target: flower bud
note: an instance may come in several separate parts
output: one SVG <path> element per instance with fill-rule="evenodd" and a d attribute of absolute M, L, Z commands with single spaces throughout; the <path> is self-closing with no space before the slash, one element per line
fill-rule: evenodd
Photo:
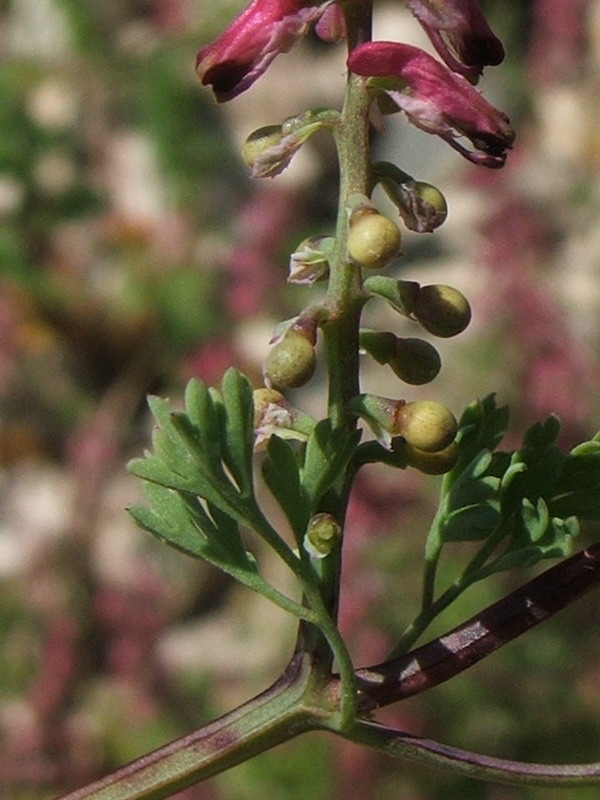
<path fill-rule="evenodd" d="M 266 385 L 281 389 L 297 388 L 308 382 L 314 373 L 316 362 L 314 347 L 307 337 L 300 331 L 290 328 L 272 348 L 267 357 L 264 368 L 264 374 Z"/>
<path fill-rule="evenodd" d="M 369 269 L 379 269 L 385 266 L 400 254 L 401 235 L 397 226 L 388 218 L 369 209 L 365 209 L 362 213 L 353 214 L 350 223 L 350 229 L 347 242 L 347 252 L 350 259 L 359 266 Z"/>
<path fill-rule="evenodd" d="M 425 329 L 435 336 L 446 338 L 454 336 L 462 332 L 469 324 L 471 317 L 471 311 L 469 303 L 462 293 L 451 287 L 438 284 L 423 286 L 418 291 L 413 308 L 413 314 Z"/>
<path fill-rule="evenodd" d="M 290 257 L 288 282 L 295 284 L 312 285 L 327 278 L 329 273 L 329 265 L 328 256 L 331 252 L 335 244 L 334 238 L 329 236 L 318 236 L 308 238 L 302 241 Z"/>
<path fill-rule="evenodd" d="M 441 358 L 435 347 L 428 342 L 418 338 L 397 339 L 394 357 L 388 361 L 389 365 L 400 379 L 411 385 L 421 385 L 431 382 L 438 374 L 441 368 Z"/>
<path fill-rule="evenodd" d="M 283 394 L 275 389 L 265 388 L 260 388 L 253 391 L 254 415 L 254 427 L 257 428 L 261 425 L 269 408 L 286 402 Z"/>
<path fill-rule="evenodd" d="M 332 552 L 341 537 L 341 528 L 338 522 L 331 514 L 325 513 L 321 513 L 314 516 L 310 521 L 304 539 L 303 544 L 304 548 L 313 558 L 320 559 L 324 558 Z"/>
<path fill-rule="evenodd" d="M 459 447 L 455 442 L 451 442 L 448 446 L 441 450 L 432 452 L 425 452 L 406 443 L 404 451 L 408 465 L 413 467 L 425 474 L 432 475 L 440 475 L 450 471 L 457 462 L 459 454 Z"/>
<path fill-rule="evenodd" d="M 271 147 L 278 145 L 282 138 L 283 134 L 281 125 L 269 125 L 257 129 L 247 136 L 242 147 L 242 157 L 247 166 L 252 167 L 260 155 Z"/>
<path fill-rule="evenodd" d="M 457 432 L 457 422 L 453 414 L 438 402 L 423 400 L 407 403 L 398 407 L 393 433 L 402 436 L 410 446 L 428 453 L 437 452 L 449 446 Z"/>

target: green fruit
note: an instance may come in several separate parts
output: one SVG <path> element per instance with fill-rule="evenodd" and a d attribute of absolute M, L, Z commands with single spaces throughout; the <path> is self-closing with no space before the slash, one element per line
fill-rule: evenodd
<path fill-rule="evenodd" d="M 406 444 L 405 449 L 407 464 L 428 475 L 439 475 L 450 471 L 458 461 L 459 451 L 458 445 L 453 441 L 447 447 L 439 451 L 433 452 L 427 452 L 418 449 L 410 445 Z"/>
<path fill-rule="evenodd" d="M 347 245 L 348 256 L 355 264 L 368 269 L 378 269 L 383 267 L 399 255 L 401 244 L 401 234 L 397 226 L 388 218 L 375 212 L 366 211 L 359 215 L 355 221 L 351 222 Z"/>
<path fill-rule="evenodd" d="M 266 382 L 273 387 L 280 389 L 296 388 L 305 384 L 312 376 L 315 370 L 316 360 L 314 349 L 310 341 L 301 333 L 293 329 L 288 331 L 279 342 L 274 345 L 268 355 L 265 363 L 264 374 Z"/>
<path fill-rule="evenodd" d="M 438 374 L 441 368 L 441 359 L 438 352 L 433 345 L 424 340 L 416 338 L 397 339 L 395 357 L 389 361 L 389 365 L 400 379 L 411 385 L 421 385 L 432 381 Z"/>
<path fill-rule="evenodd" d="M 461 292 L 449 286 L 434 284 L 435 285 L 422 286 L 419 290 L 413 308 L 413 314 L 426 330 L 436 336 L 446 338 L 454 336 L 462 332 L 468 325 L 471 319 L 471 311 L 468 301 Z"/>
<path fill-rule="evenodd" d="M 424 400 L 407 403 L 398 408 L 394 433 L 403 437 L 409 445 L 427 453 L 437 452 L 449 446 L 456 434 L 457 428 L 457 422 L 454 416 L 447 408 L 436 402 Z"/>

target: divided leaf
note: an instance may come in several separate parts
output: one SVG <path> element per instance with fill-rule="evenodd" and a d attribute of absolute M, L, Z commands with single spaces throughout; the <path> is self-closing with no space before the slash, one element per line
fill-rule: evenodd
<path fill-rule="evenodd" d="M 317 508 L 319 501 L 332 487 L 344 471 L 355 450 L 360 438 L 360 432 L 350 432 L 343 428 L 333 428 L 330 421 L 326 419 L 317 423 L 307 441 L 304 461 L 301 472 L 302 485 L 312 514 Z"/>
<path fill-rule="evenodd" d="M 262 467 L 262 471 L 265 483 L 284 512 L 294 533 L 297 543 L 301 545 L 310 517 L 310 507 L 301 483 L 300 472 L 298 457 L 294 448 L 288 441 L 275 435 L 270 437 L 265 458 Z"/>

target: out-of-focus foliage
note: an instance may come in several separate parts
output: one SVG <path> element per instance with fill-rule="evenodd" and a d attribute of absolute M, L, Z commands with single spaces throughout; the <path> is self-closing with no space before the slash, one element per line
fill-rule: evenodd
<path fill-rule="evenodd" d="M 321 65 L 332 47 L 311 39 L 278 61 L 265 95 L 259 86 L 224 110 L 194 81 L 193 62 L 196 49 L 216 34 L 240 4 L 194 0 L 5 0 L 0 3 L 0 735 L 0 795 L 16 800 L 48 797 L 76 787 L 207 720 L 264 687 L 290 654 L 294 631 L 287 616 L 133 528 L 123 508 L 140 500 L 138 484 L 123 470 L 128 457 L 139 454 L 151 431 L 143 397 L 150 391 L 170 394 L 178 404 L 184 380 L 193 375 L 215 384 L 230 363 L 241 367 L 258 383 L 261 361 L 274 323 L 292 315 L 301 288 L 285 286 L 288 255 L 305 237 L 331 232 L 336 169 L 320 133 L 297 171 L 251 185 L 235 149 L 251 130 L 303 110 L 309 89 L 315 106 L 339 101 L 343 81 L 323 87 Z M 495 391 L 510 406 L 515 434 L 552 413 L 560 415 L 565 445 L 590 437 L 598 427 L 600 207 L 600 2 L 594 0 L 506 2 L 486 0 L 483 4 L 509 55 L 485 80 L 511 114 L 519 138 L 504 172 L 485 177 L 436 144 L 417 152 L 405 127 L 390 126 L 377 145 L 416 178 L 436 182 L 450 201 L 448 222 L 432 236 L 405 235 L 399 278 L 458 283 L 474 307 L 474 325 L 462 339 L 447 345 L 443 370 L 433 386 L 436 396 L 459 411 L 474 398 Z M 594 595 L 451 683 L 385 712 L 399 725 L 455 744 L 522 759 L 586 761 L 600 757 L 598 601 Z M 352 500 L 341 621 L 359 665 L 380 659 L 416 611 L 424 538 L 434 507 L 436 485 L 414 474 L 366 468 Z M 563 800 L 558 790 L 497 789 L 398 764 L 317 735 L 302 739 L 180 795 L 181 800 L 243 800 L 257 791 L 289 798 L 322 798 Z M 439 622 L 448 628 L 526 578 L 523 574 L 477 583 Z M 382 2 L 377 9 L 381 27 L 402 24 L 404 11 Z M 383 367 L 365 372 L 367 390 L 390 393 Z M 463 550 L 448 543 L 445 569 L 453 576 L 464 564 Z M 269 581 L 286 591 L 285 577 L 266 561 Z M 321 414 L 321 402 L 305 392 L 301 399 Z M 595 797 L 593 789 L 571 792 L 579 800 Z"/>

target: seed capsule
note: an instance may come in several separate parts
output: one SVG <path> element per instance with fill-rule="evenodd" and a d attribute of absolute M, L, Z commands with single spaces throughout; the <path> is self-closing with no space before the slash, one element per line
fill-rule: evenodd
<path fill-rule="evenodd" d="M 441 368 L 441 358 L 435 347 L 428 342 L 418 338 L 397 339 L 395 357 L 389 361 L 389 365 L 400 379 L 411 385 L 421 385 L 432 381 L 438 374 Z"/>
<path fill-rule="evenodd" d="M 438 452 L 449 446 L 456 434 L 457 428 L 457 422 L 454 416 L 447 408 L 436 402 L 424 400 L 407 403 L 398 407 L 396 421 L 393 433 L 402 436 L 410 446 L 429 453 Z"/>
<path fill-rule="evenodd" d="M 427 452 L 418 449 L 408 444 L 405 447 L 405 453 L 408 465 L 417 469 L 425 474 L 432 475 L 440 475 L 450 471 L 458 461 L 459 451 L 458 445 L 453 441 L 447 447 L 439 451 L 433 452 Z"/>
<path fill-rule="evenodd" d="M 401 235 L 397 226 L 388 218 L 376 212 L 370 211 L 365 211 L 356 215 L 357 219 L 351 221 L 347 244 L 348 257 L 359 266 L 369 269 L 379 269 L 385 266 L 400 254 Z"/>
<path fill-rule="evenodd" d="M 291 328 L 285 334 L 282 339 L 273 346 L 267 357 L 264 368 L 265 381 L 268 385 L 280 389 L 296 388 L 308 382 L 314 373 L 316 362 L 315 352 L 312 344 L 303 334 Z"/>
<path fill-rule="evenodd" d="M 413 313 L 416 318 L 426 330 L 438 337 L 447 338 L 454 336 L 462 332 L 468 325 L 471 319 L 471 311 L 469 303 L 462 293 L 452 287 L 438 284 L 423 286 L 419 289 L 413 308 Z"/>

